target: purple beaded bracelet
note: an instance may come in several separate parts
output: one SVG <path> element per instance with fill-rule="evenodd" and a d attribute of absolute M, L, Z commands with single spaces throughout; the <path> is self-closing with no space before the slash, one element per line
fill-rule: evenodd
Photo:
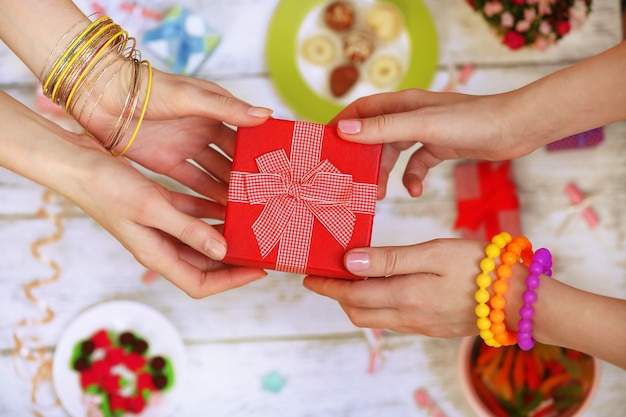
<path fill-rule="evenodd" d="M 534 310 L 532 306 L 537 300 L 537 295 L 535 291 L 538 287 L 540 283 L 540 275 L 543 274 L 548 276 L 552 276 L 552 256 L 549 250 L 542 248 L 536 251 L 529 267 L 529 274 L 525 281 L 527 289 L 523 292 L 522 297 L 523 304 L 519 311 L 520 317 L 517 335 L 519 348 L 525 351 L 532 349 L 535 345 L 535 341 L 532 336 L 532 327 L 533 329 L 532 319 L 534 316 Z"/>

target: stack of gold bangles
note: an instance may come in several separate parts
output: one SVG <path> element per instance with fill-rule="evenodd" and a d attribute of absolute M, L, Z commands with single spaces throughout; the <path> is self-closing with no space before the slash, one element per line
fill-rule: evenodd
<path fill-rule="evenodd" d="M 128 150 L 137 135 L 146 111 L 152 85 L 152 67 L 148 61 L 142 61 L 139 53 L 135 48 L 135 40 L 109 17 L 105 16 L 94 21 L 71 41 L 63 54 L 48 69 L 50 61 L 44 65 L 41 75 L 43 94 L 80 120 L 84 107 L 76 117 L 75 106 L 79 101 L 85 103 L 98 83 L 101 84 L 104 73 L 118 60 L 110 59 L 111 53 L 132 62 L 133 68 L 128 92 L 120 115 L 112 131 L 106 139 L 99 139 L 104 147 L 116 156 L 121 156 Z M 142 82 L 142 64 L 148 66 L 148 78 L 144 102 L 134 130 L 122 151 L 117 153 L 114 149 L 122 142 L 136 113 Z M 94 102 L 88 121 L 100 100 L 101 96 Z M 102 94 L 107 90 L 100 85 Z M 117 75 L 115 71 L 108 83 Z M 95 76 L 98 69 L 100 74 Z M 84 127 L 88 130 L 88 123 Z M 108 66 L 102 68 L 103 64 Z"/>

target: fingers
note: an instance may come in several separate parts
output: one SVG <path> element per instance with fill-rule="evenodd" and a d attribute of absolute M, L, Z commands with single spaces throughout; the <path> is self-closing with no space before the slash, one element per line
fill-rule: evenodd
<path fill-rule="evenodd" d="M 191 163 L 187 161 L 182 161 L 171 170 L 168 174 L 171 178 L 188 187 L 200 194 L 212 199 L 222 205 L 226 205 L 228 188 L 226 184 L 218 181 L 206 172 Z"/>
<path fill-rule="evenodd" d="M 358 119 L 343 119 L 338 121 L 337 126 L 338 135 L 348 141 L 371 144 L 400 142 L 404 141 L 417 142 L 420 132 L 414 111 L 400 113 L 382 113 L 373 117 Z"/>
<path fill-rule="evenodd" d="M 170 202 L 175 209 L 189 216 L 197 218 L 223 220 L 225 217 L 225 207 L 223 204 L 202 198 L 182 193 L 172 193 Z"/>
<path fill-rule="evenodd" d="M 253 106 L 233 96 L 226 90 L 210 82 L 188 77 L 175 77 L 177 86 L 172 86 L 176 92 L 177 104 L 182 115 L 195 115 L 218 120 L 237 126 L 254 126 L 262 123 L 271 116 L 273 110 L 263 107 Z"/>
<path fill-rule="evenodd" d="M 346 140 L 364 143 L 388 143 L 402 141 L 416 142 L 419 131 L 416 127 L 415 115 L 412 111 L 431 104 L 431 93 L 419 90 L 413 89 L 398 92 L 373 95 L 356 100 L 335 117 L 331 123 L 336 124 L 339 135 Z"/>
<path fill-rule="evenodd" d="M 370 277 L 381 277 L 414 273 L 431 273 L 427 262 L 426 266 L 422 260 L 424 251 L 416 249 L 418 245 L 412 245 L 410 246 L 384 247 L 374 247 L 354 249 L 348 252 L 345 257 L 344 262 L 347 269 L 355 275 Z"/>
<path fill-rule="evenodd" d="M 402 180 L 405 187 L 412 197 L 419 197 L 422 193 L 424 188 L 423 184 L 429 170 L 439 164 L 442 160 L 431 153 L 426 147 L 422 146 L 413 153 L 406 165 Z"/>
<path fill-rule="evenodd" d="M 251 282 L 262 278 L 268 274 L 264 270 L 255 268 L 229 266 L 206 258 L 188 248 L 182 247 L 176 252 L 180 256 L 164 257 L 157 261 L 153 262 L 153 269 L 159 273 L 191 297 L 197 299 L 235 288 L 243 286 Z"/>
<path fill-rule="evenodd" d="M 195 155 L 193 159 L 205 170 L 220 181 L 226 183 L 229 181 L 232 164 L 231 160 L 227 159 L 220 151 L 210 146 L 208 146 L 200 152 Z"/>
<path fill-rule="evenodd" d="M 355 281 L 311 276 L 306 276 L 303 282 L 304 287 L 316 293 L 333 299 L 337 301 L 343 306 L 357 306 L 363 308 L 379 308 L 394 307 L 394 295 L 395 285 L 393 280 L 381 279 L 372 279 Z"/>
<path fill-rule="evenodd" d="M 198 299 L 225 291 L 243 286 L 249 283 L 265 277 L 267 273 L 261 269 L 242 267 L 231 267 L 222 265 L 221 269 L 209 271 L 202 271 L 191 265 L 181 260 L 173 264 L 171 268 L 168 268 L 161 272 L 165 277 L 191 297 Z"/>
<path fill-rule="evenodd" d="M 226 240 L 218 231 L 201 219 L 185 214 L 172 204 L 176 203 L 180 206 L 181 202 L 185 202 L 184 197 L 179 196 L 177 200 L 170 204 L 163 204 L 155 205 L 142 212 L 142 218 L 140 223 L 157 230 L 162 231 L 214 260 L 222 260 L 226 254 Z"/>

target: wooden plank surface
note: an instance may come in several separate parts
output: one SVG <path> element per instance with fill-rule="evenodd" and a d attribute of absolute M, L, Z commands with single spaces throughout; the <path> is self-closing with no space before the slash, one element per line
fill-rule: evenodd
<path fill-rule="evenodd" d="M 301 285 L 301 277 L 273 272 L 265 279 L 248 286 L 201 300 L 191 300 L 163 279 L 149 286 L 141 283 L 142 267 L 106 232 L 76 208 L 58 198 L 45 201 L 46 189 L 0 168 L 0 377 L 0 417 L 30 416 L 30 375 L 15 371 L 12 333 L 19 319 L 41 317 L 40 311 L 24 297 L 23 285 L 53 274 L 45 260 L 56 260 L 62 268 L 59 280 L 37 290 L 37 296 L 52 306 L 57 315 L 51 323 L 19 330 L 27 335 L 37 336 L 50 354 L 64 327 L 83 309 L 98 302 L 120 299 L 135 300 L 153 306 L 171 320 L 184 338 L 192 370 L 188 382 L 189 391 L 175 415 L 254 416 L 425 416 L 412 401 L 413 390 L 425 387 L 448 416 L 473 416 L 461 392 L 456 361 L 460 340 L 436 340 L 417 335 L 385 335 L 384 360 L 377 373 L 368 374 L 368 345 L 363 331 L 354 327 L 335 303 L 306 291 Z M 559 261 L 555 271 L 558 278 L 586 290 L 626 298 L 626 225 L 622 207 L 626 207 L 626 123 L 618 123 L 605 128 L 606 141 L 595 149 L 555 152 L 542 149 L 513 163 L 522 208 L 523 229 L 536 246 L 551 247 Z M 460 91 L 477 94 L 495 93 L 518 87 L 618 43 L 622 39 L 618 0 L 597 0 L 586 26 L 549 51 L 506 52 L 463 0 L 427 0 L 436 22 L 440 41 L 440 63 L 432 89 L 440 91 L 448 81 L 450 65 L 474 64 L 476 72 Z M 245 100 L 274 108 L 278 117 L 291 119 L 297 117 L 276 94 L 263 56 L 265 34 L 278 0 L 185 0 L 179 2 L 202 14 L 225 38 L 198 76 L 214 80 Z M 410 244 L 438 237 L 458 236 L 452 227 L 456 214 L 452 161 L 438 166 L 429 176 L 425 195 L 417 200 L 409 199 L 400 183 L 401 169 L 393 171 L 388 197 L 377 208 L 373 245 Z M 601 387 L 586 416 L 622 416 L 626 405 L 626 372 L 603 363 Z M 5 47 L 0 47 L 0 86 L 21 101 L 33 106 L 35 80 Z M 570 207 L 562 188 L 571 180 L 590 196 L 602 222 L 598 229 L 591 231 L 579 220 L 560 232 Z M 33 242 L 54 232 L 54 223 L 40 213 L 41 209 L 61 216 L 64 229 L 61 239 L 41 248 L 45 259 L 36 259 L 31 252 Z M 275 394 L 261 389 L 261 377 L 276 370 L 288 381 L 282 392 Z M 44 415 L 64 416 L 58 407 L 49 407 Z M 161 0 L 149 4 L 156 9 L 170 4 Z"/>

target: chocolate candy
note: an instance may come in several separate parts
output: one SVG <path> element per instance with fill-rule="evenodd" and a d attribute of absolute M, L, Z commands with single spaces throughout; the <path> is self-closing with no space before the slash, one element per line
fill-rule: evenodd
<path fill-rule="evenodd" d="M 345 1 L 336 1 L 329 4 L 324 11 L 324 16 L 323 14 L 324 22 L 332 29 L 338 31 L 345 31 L 349 29 L 353 26 L 355 18 L 355 11 L 351 4 Z"/>
<path fill-rule="evenodd" d="M 153 370 L 158 372 L 163 370 L 165 368 L 166 362 L 164 358 L 160 356 L 154 356 L 150 361 L 150 366 Z"/>
<path fill-rule="evenodd" d="M 330 78 L 330 87 L 332 94 L 336 97 L 343 97 L 355 84 L 359 78 L 359 70 L 354 64 L 346 64 L 335 68 L 331 73 Z"/>

